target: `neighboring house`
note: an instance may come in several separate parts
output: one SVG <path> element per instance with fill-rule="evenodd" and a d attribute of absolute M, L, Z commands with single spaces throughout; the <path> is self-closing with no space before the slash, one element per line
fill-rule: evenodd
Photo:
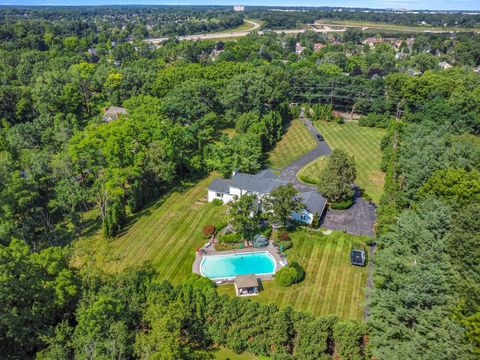
<path fill-rule="evenodd" d="M 314 46 L 314 48 L 313 48 L 315 52 L 319 51 L 323 48 L 327 46 L 326 45 L 319 43 L 315 43 Z"/>
<path fill-rule="evenodd" d="M 306 48 L 307 47 L 302 46 L 300 42 L 299 44 L 298 41 L 295 46 L 295 52 L 297 55 L 301 55 Z"/>
<path fill-rule="evenodd" d="M 443 62 L 439 62 L 439 66 L 443 69 L 445 70 L 451 68 L 452 66 L 452 65 L 445 61 L 441 61 Z"/>
<path fill-rule="evenodd" d="M 245 11 L 245 5 L 234 5 L 234 11 L 238 12 L 242 12 Z"/>
<path fill-rule="evenodd" d="M 235 173 L 231 179 L 226 179 L 218 178 L 213 180 L 208 187 L 208 203 L 216 199 L 222 200 L 225 204 L 246 194 L 255 194 L 260 199 L 280 186 L 288 184 L 281 180 L 274 173 L 269 170 L 264 170 L 255 175 L 240 173 Z M 302 211 L 292 213 L 292 218 L 296 220 L 311 224 L 315 213 L 321 216 L 326 206 L 326 199 L 320 194 L 314 191 L 308 192 L 301 192 L 298 196 L 306 207 Z"/>
<path fill-rule="evenodd" d="M 103 117 L 103 121 L 107 122 L 108 123 L 118 119 L 121 115 L 127 115 L 127 112 L 125 108 L 115 106 L 111 106 L 106 108 Z"/>
<path fill-rule="evenodd" d="M 362 42 L 364 45 L 368 45 L 373 48 L 376 44 L 384 42 L 384 39 L 382 38 L 378 38 L 372 37 L 374 38 L 367 38 Z"/>

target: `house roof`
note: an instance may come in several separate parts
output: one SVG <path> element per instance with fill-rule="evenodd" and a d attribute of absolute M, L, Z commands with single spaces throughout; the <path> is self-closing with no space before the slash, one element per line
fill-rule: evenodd
<path fill-rule="evenodd" d="M 212 181 L 208 187 L 209 190 L 222 193 L 228 194 L 229 192 L 229 187 L 231 183 L 231 179 L 227 179 L 217 178 Z"/>
<path fill-rule="evenodd" d="M 106 108 L 105 113 L 105 115 L 114 115 L 127 114 L 127 112 L 125 108 L 121 107 L 113 106 L 109 106 L 111 107 Z"/>
<path fill-rule="evenodd" d="M 246 275 L 240 275 L 236 276 L 234 280 L 237 287 L 238 288 L 246 288 L 257 287 L 258 285 L 258 281 L 255 274 L 248 274 Z"/>
<path fill-rule="evenodd" d="M 308 192 L 303 192 L 299 194 L 299 196 L 308 211 L 313 214 L 317 212 L 320 216 L 322 214 L 324 209 L 326 205 L 326 199 L 321 195 L 318 192 L 312 191 Z"/>
<path fill-rule="evenodd" d="M 242 173 L 238 173 L 233 176 L 230 186 L 243 189 L 254 192 L 265 194 L 269 193 L 278 187 L 287 184 L 280 180 L 268 177 L 261 176 L 257 175 L 253 175 Z"/>
<path fill-rule="evenodd" d="M 265 169 L 267 170 L 263 170 L 257 174 L 255 175 L 264 178 L 277 179 L 278 181 L 279 177 L 269 169 Z"/>

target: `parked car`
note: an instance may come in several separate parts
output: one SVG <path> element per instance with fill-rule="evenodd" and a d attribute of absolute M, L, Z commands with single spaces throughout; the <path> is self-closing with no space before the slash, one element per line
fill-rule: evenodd
<path fill-rule="evenodd" d="M 319 141 L 323 141 L 324 140 L 321 134 L 317 134 L 316 136 Z"/>

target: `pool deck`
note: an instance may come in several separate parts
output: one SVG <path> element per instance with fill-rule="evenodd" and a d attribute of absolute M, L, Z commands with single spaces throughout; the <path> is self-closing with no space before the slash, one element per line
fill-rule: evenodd
<path fill-rule="evenodd" d="M 219 251 L 215 250 L 214 245 L 206 249 L 202 248 L 208 252 L 204 255 L 197 252 L 195 258 L 194 262 L 192 266 L 192 272 L 202 276 L 200 270 L 200 266 L 204 256 L 225 255 L 232 254 L 254 253 L 259 252 L 267 252 L 274 258 L 276 263 L 275 272 L 276 272 L 287 264 L 286 259 L 281 259 L 278 249 L 272 245 L 271 241 L 267 247 L 259 248 L 248 248 L 231 250 Z M 264 280 L 272 280 L 274 275 L 257 275 L 257 278 Z M 215 282 L 221 282 L 222 280 L 215 279 Z M 224 279 L 231 282 L 233 279 Z"/>

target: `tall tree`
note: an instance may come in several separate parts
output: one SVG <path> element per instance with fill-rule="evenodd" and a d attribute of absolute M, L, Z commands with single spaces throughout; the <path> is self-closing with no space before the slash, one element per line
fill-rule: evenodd
<path fill-rule="evenodd" d="M 288 219 L 290 218 L 292 212 L 301 210 L 304 206 L 300 199 L 297 196 L 298 192 L 290 182 L 289 184 L 276 188 L 268 195 L 262 199 L 262 206 L 264 211 L 268 213 L 270 217 L 273 221 L 282 223 L 283 227 L 286 227 Z"/>
<path fill-rule="evenodd" d="M 318 189 L 321 194 L 328 198 L 329 201 L 335 202 L 348 199 L 352 197 L 354 193 L 353 188 L 352 190 L 353 183 L 356 177 L 356 170 L 354 158 L 348 155 L 342 150 L 334 150 L 328 160 L 327 164 L 319 175 L 319 180 Z"/>
<path fill-rule="evenodd" d="M 250 238 L 253 229 L 257 226 L 258 220 L 258 213 L 257 215 L 258 207 L 257 196 L 254 194 L 246 194 L 235 200 L 228 203 L 228 212 L 230 217 L 230 221 L 236 230 L 241 232 L 245 238 Z"/>

